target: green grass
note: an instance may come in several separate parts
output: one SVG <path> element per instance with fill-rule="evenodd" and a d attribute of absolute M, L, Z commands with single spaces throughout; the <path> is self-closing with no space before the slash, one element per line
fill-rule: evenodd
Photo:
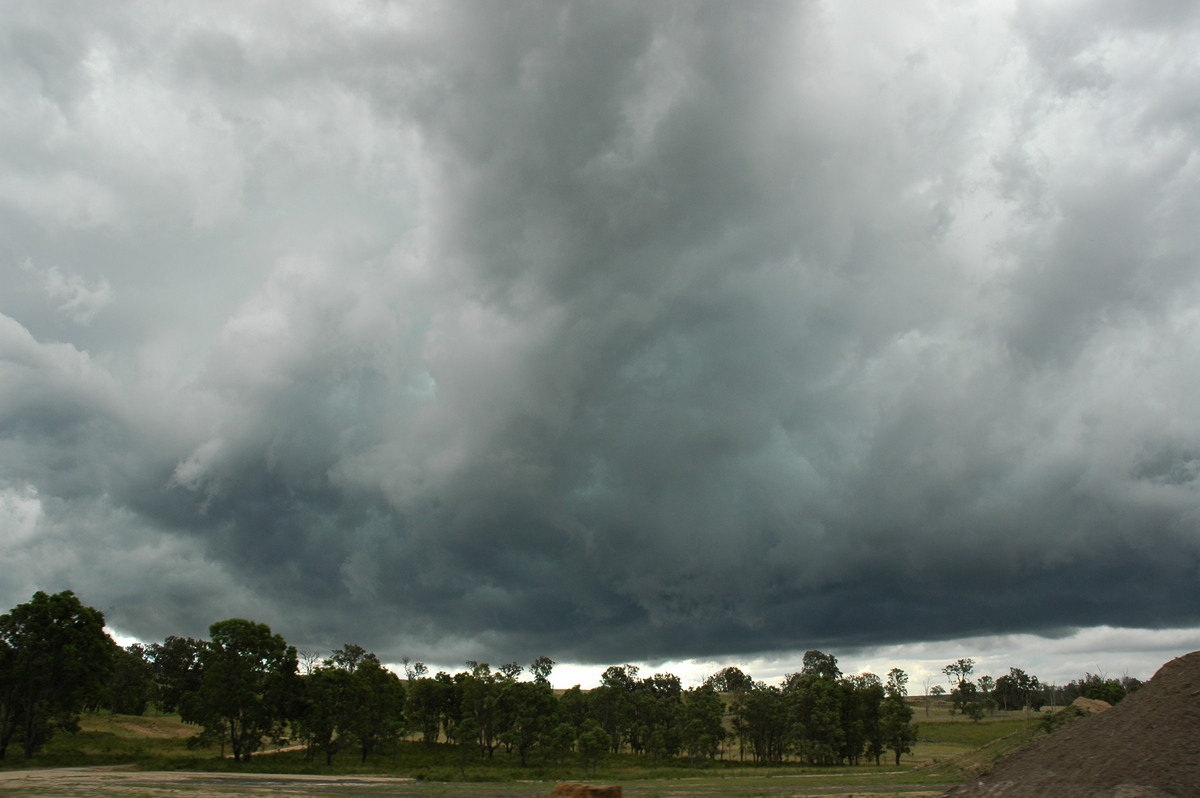
<path fill-rule="evenodd" d="M 928 722 L 918 713 L 919 740 L 898 769 L 886 754 L 880 766 L 818 768 L 792 763 L 767 767 L 737 760 L 734 745 L 731 758 L 697 763 L 680 760 L 658 762 L 630 754 L 610 755 L 588 774 L 573 760 L 558 765 L 532 757 L 529 767 L 521 767 L 516 756 L 498 749 L 490 761 L 474 754 L 464 761 L 460 750 L 452 746 L 404 742 L 362 762 L 354 750 L 340 752 L 329 767 L 320 757 L 310 762 L 302 751 L 259 755 L 246 764 L 221 758 L 219 748 L 190 749 L 187 740 L 199 729 L 180 722 L 178 717 L 84 716 L 79 733 L 58 733 L 34 760 L 24 761 L 17 746 L 0 768 L 49 767 L 125 764 L 144 770 L 327 775 L 331 776 L 385 775 L 418 779 L 421 795 L 544 795 L 555 780 L 624 784 L 631 798 L 662 796 L 773 796 L 887 792 L 892 795 L 938 789 L 960 781 L 1027 739 L 1025 718 L 1000 716 L 978 723 L 959 719 Z M 465 785 L 488 785 L 473 793 Z"/>

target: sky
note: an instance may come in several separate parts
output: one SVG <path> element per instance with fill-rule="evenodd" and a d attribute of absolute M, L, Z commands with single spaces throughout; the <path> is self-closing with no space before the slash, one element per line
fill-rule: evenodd
<path fill-rule="evenodd" d="M 560 661 L 559 681 L 625 661 L 694 674 L 739 662 L 757 679 L 794 671 L 808 648 L 836 653 L 846 671 L 908 665 L 916 682 L 958 657 L 976 657 L 996 676 L 1012 665 L 1060 682 L 1089 671 L 1146 678 L 1166 660 L 1200 646 L 1200 6 L 1183 0 L 1019 2 L 294 2 L 173 4 L 9 2 L 0 13 L 0 509 L 0 605 L 12 607 L 39 591 L 73 590 L 125 638 L 204 637 L 209 624 L 233 616 L 265 622 L 302 650 L 325 652 L 354 641 L 391 662 Z"/>

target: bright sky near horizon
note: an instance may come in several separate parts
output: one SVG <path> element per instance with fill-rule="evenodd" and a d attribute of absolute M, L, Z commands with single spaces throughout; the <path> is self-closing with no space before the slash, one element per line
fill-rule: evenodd
<path fill-rule="evenodd" d="M 52 1 L 7 3 L 0 17 L 0 487 L 0 605 L 13 607 L 37 591 L 73 590 L 131 640 L 205 635 L 209 623 L 233 616 L 263 621 L 301 649 L 324 652 L 354 641 L 391 662 L 560 661 L 555 683 L 629 661 L 693 680 L 731 663 L 768 682 L 797 669 L 804 649 L 834 652 L 847 672 L 906 667 L 915 682 L 957 657 L 976 657 L 993 676 L 1017 666 L 1052 682 L 1100 671 L 1146 678 L 1166 660 L 1200 646 L 1200 8 L 1192 2 L 571 2 L 302 2 L 150 4 Z"/>

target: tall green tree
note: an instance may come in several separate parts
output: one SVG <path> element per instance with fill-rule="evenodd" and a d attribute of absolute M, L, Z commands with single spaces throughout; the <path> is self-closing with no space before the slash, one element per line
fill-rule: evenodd
<path fill-rule="evenodd" d="M 833 678 L 821 675 L 816 671 L 790 675 L 786 680 L 784 690 L 790 713 L 793 748 L 798 755 L 814 765 L 829 765 L 838 763 L 845 755 L 848 737 L 843 715 L 843 705 L 848 696 L 840 683 Z"/>
<path fill-rule="evenodd" d="M 782 761 L 790 742 L 792 729 L 787 705 L 780 687 L 756 681 L 752 689 L 738 693 L 733 702 L 734 729 L 740 740 L 743 752 L 748 746 L 755 761 L 772 763 Z"/>
<path fill-rule="evenodd" d="M 841 755 L 851 764 L 858 764 L 859 758 L 864 754 L 879 764 L 884 746 L 881 724 L 880 706 L 885 694 L 885 689 L 878 676 L 870 672 L 855 676 L 844 677 L 840 682 L 843 686 L 843 726 L 845 738 Z"/>
<path fill-rule="evenodd" d="M 443 709 L 446 699 L 446 686 L 436 678 L 422 677 L 409 680 L 406 697 L 406 716 L 414 731 L 419 732 L 424 743 L 432 745 L 438 743 Z"/>
<path fill-rule="evenodd" d="M 951 699 L 951 715 L 957 710 L 961 711 L 965 709 L 966 705 L 975 701 L 979 691 L 969 678 L 974 669 L 975 661 L 970 658 L 961 658 L 945 666 L 942 670 L 947 679 L 953 686 L 950 693 Z"/>
<path fill-rule="evenodd" d="M 154 676 L 157 686 L 159 708 L 165 711 L 184 713 L 184 703 L 195 698 L 199 691 L 201 679 L 200 656 L 206 645 L 205 641 L 186 637 L 168 636 L 162 644 L 154 643 L 149 646 L 148 656 L 153 665 Z"/>
<path fill-rule="evenodd" d="M 493 672 L 488 663 L 467 662 L 472 671 L 456 674 L 455 679 L 461 690 L 461 710 L 463 718 L 470 718 L 477 732 L 481 754 L 491 758 L 498 744 L 501 731 L 499 704 L 501 685 L 512 682 L 502 671 Z"/>
<path fill-rule="evenodd" d="M 750 676 L 746 674 L 737 667 L 729 666 L 707 677 L 704 682 L 718 692 L 730 692 L 735 693 L 748 691 L 753 688 L 754 683 Z"/>
<path fill-rule="evenodd" d="M 592 774 L 606 751 L 613 746 L 610 736 L 600 724 L 595 719 L 589 719 L 585 723 L 577 739 L 577 748 L 581 764 L 585 773 Z"/>
<path fill-rule="evenodd" d="M 837 680 L 842 674 L 835 656 L 818 650 L 808 650 L 803 656 L 801 674 L 818 676 L 830 680 Z"/>
<path fill-rule="evenodd" d="M 896 765 L 900 765 L 902 754 L 911 752 L 911 742 L 916 740 L 917 726 L 912 723 L 913 711 L 906 703 L 908 676 L 902 669 L 894 668 L 889 673 L 885 688 L 886 697 L 881 707 L 881 732 L 886 748 L 894 753 Z"/>
<path fill-rule="evenodd" d="M 352 674 L 345 669 L 331 665 L 326 660 L 326 664 L 313 668 L 311 672 L 301 678 L 301 700 L 296 725 L 306 741 L 309 760 L 318 751 L 323 754 L 327 765 L 331 765 L 335 755 L 346 744 L 355 706 L 355 686 Z"/>
<path fill-rule="evenodd" d="M 352 672 L 354 687 L 354 708 L 348 730 L 358 743 L 361 761 L 365 762 L 368 756 L 376 752 L 381 744 L 397 738 L 403 734 L 406 728 L 404 709 L 406 699 L 403 681 L 394 673 L 381 665 L 375 655 L 362 662 Z"/>
<path fill-rule="evenodd" d="M 288 645 L 282 636 L 272 633 L 267 625 L 242 619 L 230 619 L 210 625 L 210 640 L 200 653 L 200 686 L 194 700 L 186 702 L 182 708 L 184 721 L 201 723 L 210 734 L 223 736 L 228 740 L 235 761 L 245 761 L 261 747 L 264 738 L 278 736 L 284 723 L 294 711 L 296 701 L 298 659 L 295 648 Z"/>
<path fill-rule="evenodd" d="M 601 685 L 587 693 L 590 717 L 598 721 L 610 739 L 613 752 L 619 751 L 626 742 L 636 745 L 637 731 L 636 710 L 634 693 L 637 689 L 637 666 L 629 664 L 622 666 L 612 666 L 606 669 L 601 677 Z"/>
<path fill-rule="evenodd" d="M 1035 710 L 1040 709 L 1043 702 L 1043 693 L 1041 684 L 1038 677 L 1030 675 L 1020 668 L 1010 667 L 1009 673 L 996 679 L 993 694 L 995 700 L 1004 710 L 1028 708 Z"/>
<path fill-rule="evenodd" d="M 549 657 L 543 655 L 536 658 L 531 664 L 529 668 L 534 677 L 535 683 L 546 684 L 550 684 L 549 677 L 556 662 Z"/>
<path fill-rule="evenodd" d="M 113 656 L 113 672 L 102 705 L 114 714 L 143 715 L 157 693 L 154 677 L 154 665 L 148 658 L 148 650 L 140 644 L 135 643 L 123 649 L 114 647 Z"/>
<path fill-rule="evenodd" d="M 529 752 L 542 743 L 559 722 L 559 704 L 548 681 L 528 682 L 512 682 L 502 686 L 500 695 L 501 715 L 504 720 L 504 730 L 502 734 L 517 751 L 521 766 L 527 766 Z"/>
<path fill-rule="evenodd" d="M 86 704 L 94 702 L 110 680 L 115 645 L 104 629 L 104 616 L 98 609 L 83 605 L 71 590 L 49 595 L 39 590 L 28 603 L 19 605 L 0 618 L 0 760 L 5 757 L 9 743 L 15 738 L 22 744 L 25 757 L 30 759 L 58 729 L 73 730 L 77 728 L 78 714 Z"/>
<path fill-rule="evenodd" d="M 726 731 L 723 724 L 724 702 L 712 684 L 707 681 L 702 686 L 687 691 L 684 704 L 682 738 L 685 750 L 693 758 L 715 758 L 726 735 Z"/>

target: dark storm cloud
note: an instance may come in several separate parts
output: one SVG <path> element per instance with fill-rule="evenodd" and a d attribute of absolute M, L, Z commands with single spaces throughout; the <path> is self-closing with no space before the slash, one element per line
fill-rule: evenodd
<path fill-rule="evenodd" d="M 68 29 L 35 13 L 6 24 L 4 101 L 23 124 L 6 132 L 0 215 L 12 293 L 0 299 L 0 524 L 22 579 L 4 582 L 10 605 L 37 588 L 76 587 L 123 630 L 147 637 L 193 633 L 230 614 L 264 619 L 300 646 L 321 650 L 355 640 L 390 657 L 617 661 L 887 643 L 1099 625 L 1158 627 L 1200 624 L 1200 427 L 1195 423 L 1197 334 L 1196 19 L 1180 4 L 1133 16 L 1117 5 L 900 12 L 838 4 L 434 3 L 161 16 L 121 8 Z"/>

